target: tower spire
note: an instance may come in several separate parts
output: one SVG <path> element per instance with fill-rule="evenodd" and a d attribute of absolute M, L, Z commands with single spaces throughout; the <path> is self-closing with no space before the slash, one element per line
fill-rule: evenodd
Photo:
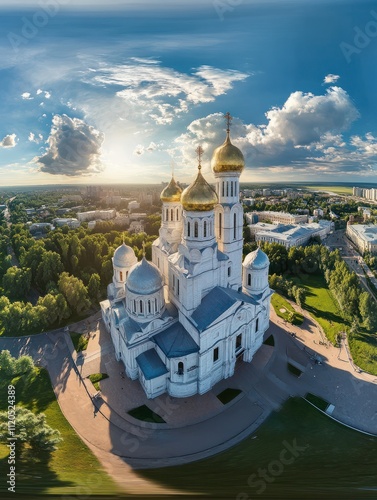
<path fill-rule="evenodd" d="M 229 138 L 230 134 L 230 129 L 231 123 L 233 119 L 233 118 L 228 111 L 224 116 L 225 120 L 226 118 L 227 126 L 227 138 Z"/>
<path fill-rule="evenodd" d="M 200 171 L 202 167 L 201 164 L 201 159 L 204 152 L 204 151 L 200 144 L 196 150 L 196 151 L 198 158 L 198 167 L 199 171 Z"/>

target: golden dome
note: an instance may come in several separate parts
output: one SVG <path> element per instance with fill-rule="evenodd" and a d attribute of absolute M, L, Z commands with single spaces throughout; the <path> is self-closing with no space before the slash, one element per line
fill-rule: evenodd
<path fill-rule="evenodd" d="M 175 180 L 173 176 L 170 182 L 167 187 L 163 190 L 160 196 L 160 199 L 164 202 L 179 202 L 181 198 L 182 190 Z"/>
<path fill-rule="evenodd" d="M 244 156 L 240 150 L 235 146 L 231 143 L 230 138 L 229 131 L 228 129 L 226 139 L 222 145 L 215 150 L 212 157 L 211 166 L 214 173 L 229 172 L 242 172 L 244 168 L 245 164 Z"/>
<path fill-rule="evenodd" d="M 214 209 L 214 207 L 218 202 L 218 198 L 216 193 L 212 187 L 207 182 L 201 174 L 201 167 L 199 164 L 199 172 L 194 182 L 182 192 L 181 202 L 183 207 L 186 211 L 209 211 Z"/>

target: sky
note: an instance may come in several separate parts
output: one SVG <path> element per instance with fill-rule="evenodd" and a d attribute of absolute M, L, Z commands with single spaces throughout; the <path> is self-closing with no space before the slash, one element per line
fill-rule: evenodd
<path fill-rule="evenodd" d="M 203 174 L 213 182 L 210 166 L 212 151 L 224 141 L 226 124 L 223 115 L 229 111 L 233 117 L 231 132 L 232 141 L 245 153 L 246 165 L 241 182 L 377 182 L 377 65 L 377 2 L 358 0 L 202 0 L 162 1 L 158 6 L 151 0 L 128 1 L 48 0 L 15 0 L 0 2 L 0 186 L 17 185 L 127 183 L 159 183 L 169 180 L 173 168 L 177 179 L 187 183 L 195 176 L 197 164 L 195 150 L 199 144 L 204 148 Z"/>

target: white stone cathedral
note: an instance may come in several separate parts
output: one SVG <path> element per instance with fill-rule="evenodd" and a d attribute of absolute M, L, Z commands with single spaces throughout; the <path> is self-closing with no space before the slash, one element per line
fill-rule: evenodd
<path fill-rule="evenodd" d="M 269 259 L 260 248 L 247 255 L 243 262 L 243 210 L 239 200 L 239 178 L 244 168 L 243 153 L 231 143 L 229 131 L 230 119 L 229 113 L 226 141 L 213 152 L 212 169 L 216 179 L 216 192 L 202 176 L 200 161 L 202 150 L 198 148 L 199 164 L 196 179 L 183 192 L 173 177 L 161 194 L 162 206 L 162 222 L 158 238 L 152 245 L 152 263 L 143 258 L 139 263 L 131 248 L 123 244 L 115 251 L 113 259 L 114 277 L 108 288 L 108 300 L 101 302 L 103 320 L 112 337 L 117 360 L 122 360 L 128 377 L 139 380 L 148 398 L 153 398 L 166 392 L 175 398 L 207 393 L 218 381 L 233 376 L 237 358 L 242 357 L 243 362 L 250 362 L 263 341 L 263 335 L 269 325 L 271 291 L 268 282 Z"/>

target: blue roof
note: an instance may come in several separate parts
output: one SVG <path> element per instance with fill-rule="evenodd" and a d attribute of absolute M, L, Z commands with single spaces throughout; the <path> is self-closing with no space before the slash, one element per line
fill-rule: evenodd
<path fill-rule="evenodd" d="M 184 356 L 199 351 L 199 347 L 191 336 L 183 326 L 179 323 L 175 323 L 167 329 L 156 335 L 152 339 L 164 353 L 169 358 L 174 358 Z"/>
<path fill-rule="evenodd" d="M 244 302 L 256 305 L 257 303 L 255 299 L 241 292 L 239 292 L 230 288 L 225 288 L 217 286 L 213 289 L 203 298 L 201 303 L 192 314 L 191 319 L 197 327 L 200 333 L 202 332 L 218 318 L 235 304 Z"/>
<path fill-rule="evenodd" d="M 151 349 L 144 352 L 137 357 L 136 360 L 146 380 L 150 380 L 161 376 L 169 372 L 166 367 L 157 353 L 155 349 Z"/>

